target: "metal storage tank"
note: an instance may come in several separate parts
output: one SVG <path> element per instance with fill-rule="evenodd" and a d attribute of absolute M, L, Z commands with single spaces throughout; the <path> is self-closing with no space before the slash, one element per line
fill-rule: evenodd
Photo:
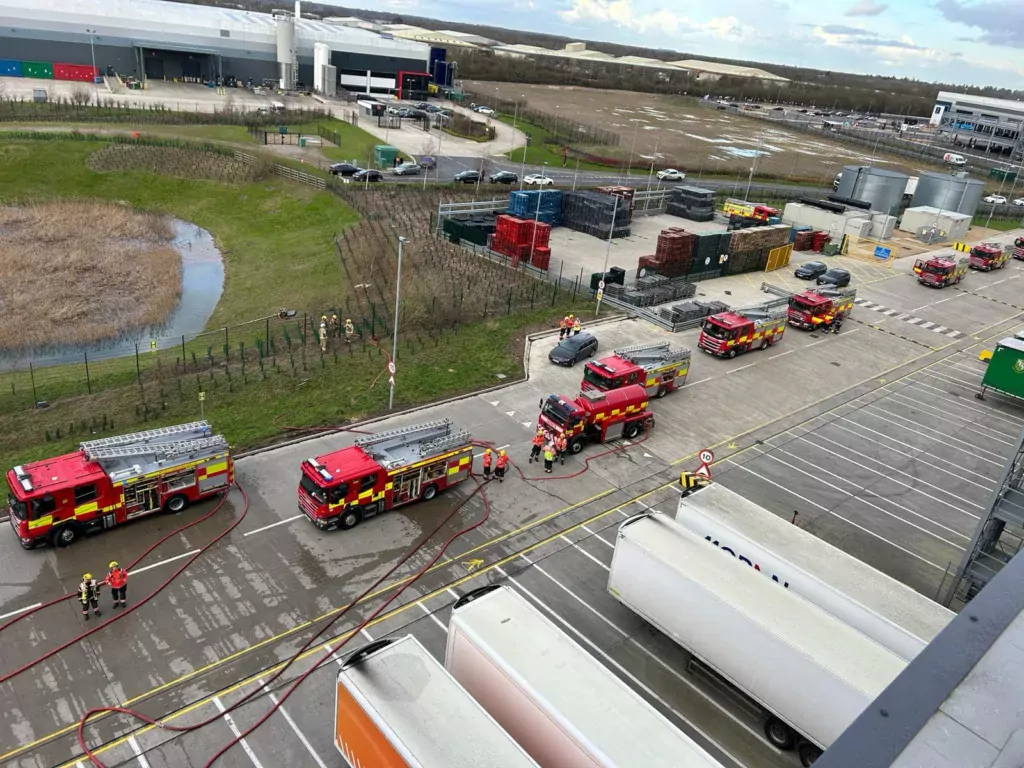
<path fill-rule="evenodd" d="M 957 177 L 935 172 L 922 171 L 919 175 L 918 185 L 913 198 L 913 207 L 927 206 L 946 211 L 951 211 L 973 216 L 981 200 L 984 189 L 984 182 L 964 177 Z"/>
<path fill-rule="evenodd" d="M 894 216 L 899 214 L 900 207 L 909 179 L 907 174 L 880 168 L 865 166 L 846 166 L 843 170 L 837 194 L 843 197 L 866 201 L 872 204 L 872 211 Z"/>
<path fill-rule="evenodd" d="M 275 14 L 277 43 L 276 58 L 279 65 L 280 77 L 280 87 L 284 90 L 292 90 L 295 86 L 295 74 L 294 70 L 295 50 L 295 18 L 282 12 Z"/>

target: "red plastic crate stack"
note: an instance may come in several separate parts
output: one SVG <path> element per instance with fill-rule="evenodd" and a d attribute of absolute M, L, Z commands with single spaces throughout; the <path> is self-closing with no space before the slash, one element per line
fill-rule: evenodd
<path fill-rule="evenodd" d="M 537 246 L 533 252 L 533 256 L 531 263 L 535 268 L 547 271 L 550 263 L 551 249 L 547 246 Z"/>
<path fill-rule="evenodd" d="M 831 240 L 829 233 L 822 231 L 816 231 L 813 233 L 812 244 L 812 250 L 815 252 L 821 252 L 825 244 L 826 244 Z"/>
<path fill-rule="evenodd" d="M 517 258 L 528 257 L 530 244 L 533 232 L 532 227 L 533 222 L 506 215 L 501 215 L 496 218 L 496 227 L 491 246 L 494 251 Z M 526 246 L 526 254 L 522 250 L 524 242 Z"/>
<path fill-rule="evenodd" d="M 529 230 L 527 242 L 538 247 L 548 247 L 550 242 L 551 226 L 545 223 L 532 220 L 527 220 Z"/>
<path fill-rule="evenodd" d="M 678 227 L 674 227 L 662 231 L 658 238 L 656 252 L 653 257 L 645 257 L 641 260 L 640 265 L 656 269 L 660 274 L 671 278 L 678 277 L 688 274 L 690 270 L 694 245 L 694 235 Z"/>
<path fill-rule="evenodd" d="M 793 250 L 798 251 L 807 251 L 812 249 L 813 244 L 814 232 L 810 230 L 796 232 L 794 236 Z"/>
<path fill-rule="evenodd" d="M 638 278 L 645 276 L 647 269 L 652 269 L 656 271 L 660 274 L 661 265 L 657 258 L 650 256 L 645 256 L 639 258 L 636 276 Z"/>

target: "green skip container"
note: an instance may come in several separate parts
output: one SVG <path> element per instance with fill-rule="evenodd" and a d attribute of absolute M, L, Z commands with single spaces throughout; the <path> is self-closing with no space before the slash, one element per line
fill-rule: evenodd
<path fill-rule="evenodd" d="M 52 63 L 44 62 L 38 62 L 22 61 L 22 76 L 43 79 L 53 79 L 54 75 Z"/>
<path fill-rule="evenodd" d="M 1024 341 L 1018 338 L 1008 337 L 998 342 L 988 365 L 982 381 L 982 391 L 976 394 L 977 399 L 984 399 L 985 392 L 990 389 L 1015 398 L 1024 399 Z"/>

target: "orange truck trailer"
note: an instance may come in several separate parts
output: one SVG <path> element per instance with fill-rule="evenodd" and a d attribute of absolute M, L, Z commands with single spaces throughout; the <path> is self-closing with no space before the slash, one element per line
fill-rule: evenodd
<path fill-rule="evenodd" d="M 583 391 L 594 390 L 607 391 L 636 383 L 644 387 L 649 396 L 660 397 L 683 386 L 689 369 L 691 354 L 690 350 L 683 348 L 672 348 L 668 342 L 657 342 L 616 349 L 612 356 L 587 363 L 581 385 Z"/>
<path fill-rule="evenodd" d="M 335 745 L 349 766 L 356 768 L 537 768 L 537 764 L 412 635 L 373 641 L 342 660 L 337 679 L 335 731 Z"/>
<path fill-rule="evenodd" d="M 794 294 L 790 299 L 788 305 L 788 324 L 807 330 L 812 330 L 826 326 L 837 318 L 845 319 L 853 310 L 857 288 L 840 288 L 821 287 Z"/>
<path fill-rule="evenodd" d="M 919 259 L 915 261 L 913 270 L 920 284 L 940 288 L 959 283 L 967 273 L 970 259 L 965 257 L 958 260 L 951 256 L 939 256 L 928 259 Z"/>
<path fill-rule="evenodd" d="M 787 309 L 750 309 L 721 313 L 707 317 L 702 323 L 698 346 L 705 351 L 716 356 L 730 358 L 753 349 L 763 349 L 778 342 L 783 336 L 787 321 Z"/>
<path fill-rule="evenodd" d="M 11 525 L 22 546 L 28 550 L 43 542 L 66 547 L 84 534 L 104 529 L 160 511 L 180 512 L 192 503 L 224 491 L 233 481 L 233 464 L 226 439 L 214 433 L 207 422 L 202 421 L 82 442 L 73 453 L 14 467 L 6 474 Z"/>
<path fill-rule="evenodd" d="M 632 384 L 606 392 L 592 390 L 584 391 L 575 399 L 553 394 L 541 400 L 538 425 L 549 432 L 566 436 L 569 453 L 578 454 L 588 441 L 603 442 L 619 438 L 632 439 L 654 425 L 654 415 L 648 409 L 648 394 L 640 384 Z"/>
<path fill-rule="evenodd" d="M 351 529 L 365 519 L 391 509 L 420 499 L 430 501 L 438 493 L 468 478 L 472 470 L 473 448 L 469 431 L 453 428 L 450 420 L 444 419 L 367 435 L 356 440 L 354 445 L 303 461 L 298 491 L 298 508 L 321 530 Z"/>
<path fill-rule="evenodd" d="M 1006 267 L 1012 254 L 1009 249 L 1004 252 L 1002 245 L 995 243 L 983 243 L 972 248 L 969 255 L 969 268 L 981 271 L 990 271 Z"/>

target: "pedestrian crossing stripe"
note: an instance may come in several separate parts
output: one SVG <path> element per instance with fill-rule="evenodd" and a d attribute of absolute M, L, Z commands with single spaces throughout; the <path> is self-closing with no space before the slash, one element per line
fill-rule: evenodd
<path fill-rule="evenodd" d="M 862 298 L 854 298 L 854 304 L 862 308 L 877 312 L 893 319 L 917 326 L 923 329 L 938 333 L 952 339 L 958 339 L 966 335 L 962 332 L 951 329 L 933 322 L 926 321 L 922 318 L 906 314 Z"/>

